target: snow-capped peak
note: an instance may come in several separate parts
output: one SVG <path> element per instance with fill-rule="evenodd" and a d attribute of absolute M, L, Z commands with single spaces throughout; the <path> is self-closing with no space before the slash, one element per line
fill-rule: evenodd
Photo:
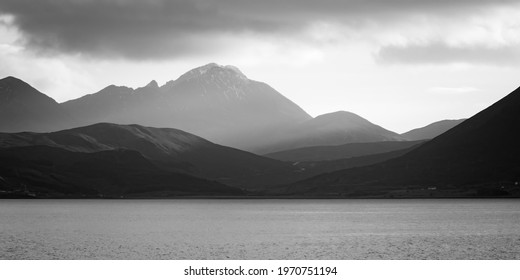
<path fill-rule="evenodd" d="M 206 75 L 214 76 L 219 75 L 232 75 L 237 78 L 244 80 L 247 80 L 247 78 L 237 67 L 230 65 L 224 66 L 214 63 L 210 63 L 208 64 L 191 70 L 179 77 L 178 81 L 185 81 L 205 76 Z"/>
<path fill-rule="evenodd" d="M 223 67 L 215 63 L 210 63 L 208 64 L 194 69 L 191 71 L 197 72 L 201 75 L 203 75 L 207 73 L 207 71 L 213 68 L 218 67 Z"/>

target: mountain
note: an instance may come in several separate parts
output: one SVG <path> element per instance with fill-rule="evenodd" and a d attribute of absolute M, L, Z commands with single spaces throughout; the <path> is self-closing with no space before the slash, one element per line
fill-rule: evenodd
<path fill-rule="evenodd" d="M 308 195 L 315 194 L 341 196 L 376 196 L 397 197 L 426 196 L 443 197 L 466 196 L 520 196 L 520 130 L 520 87 L 496 103 L 443 134 L 402 156 L 385 162 L 369 166 L 343 170 L 317 176 L 280 189 L 281 193 L 304 194 Z"/>
<path fill-rule="evenodd" d="M 268 153 L 293 148 L 321 145 L 337 145 L 355 142 L 371 142 L 404 140 L 399 135 L 375 125 L 356 115 L 348 112 L 337 112 L 313 118 L 298 106 L 265 83 L 248 79 L 238 68 L 211 63 L 189 71 L 178 78 L 160 86 L 153 80 L 145 86 L 135 89 L 123 86 L 110 85 L 98 92 L 59 104 L 22 81 L 11 77 L 4 79 L 0 91 L 0 114 L 4 116 L 0 122 L 0 131 L 7 132 L 29 131 L 46 132 L 89 125 L 102 122 L 121 124 L 139 124 L 144 126 L 177 128 L 200 136 L 213 142 L 257 153 Z"/>
<path fill-rule="evenodd" d="M 295 162 L 308 161 L 326 161 L 370 155 L 383 153 L 410 148 L 424 142 L 425 141 L 383 141 L 385 142 L 351 143 L 342 145 L 324 146 L 316 146 L 287 150 L 263 155 L 267 157 L 278 160 Z"/>
<path fill-rule="evenodd" d="M 248 188 L 264 187 L 272 183 L 277 177 L 283 177 L 294 169 L 292 165 L 239 150 L 215 144 L 197 136 L 177 129 L 144 127 L 139 125 L 120 125 L 104 123 L 50 133 L 33 133 L 29 132 L 9 134 L 0 132 L 0 148 L 26 147 L 33 146 L 45 146 L 57 148 L 73 152 L 92 153 L 106 151 L 129 150 L 138 152 L 156 165 L 174 172 L 179 172 L 218 181 L 227 185 Z"/>
<path fill-rule="evenodd" d="M 122 124 L 139 124 L 147 126 L 177 128 L 200 136 L 214 142 L 258 153 L 264 153 L 299 147 L 322 145 L 336 145 L 354 142 L 371 142 L 393 140 L 404 140 L 399 135 L 375 125 L 352 113 L 342 112 L 327 114 L 313 118 L 291 101 L 266 84 L 248 79 L 239 69 L 233 66 L 223 66 L 212 63 L 192 70 L 160 87 L 153 81 L 146 86 L 134 90 L 127 87 L 110 86 L 97 93 L 61 104 L 68 110 L 75 113 L 77 119 L 82 120 L 80 124 L 85 125 L 101 122 L 108 122 Z"/>
<path fill-rule="evenodd" d="M 217 143 L 244 149 L 251 149 L 262 144 L 263 138 L 271 132 L 293 126 L 311 118 L 306 112 L 267 84 L 248 79 L 238 68 L 231 66 L 222 66 L 213 63 L 194 69 L 160 87 L 153 81 L 145 87 L 134 89 L 124 87 L 110 86 L 96 93 L 63 103 L 63 107 L 76 114 L 77 119 L 81 120 L 81 126 L 101 122 L 108 122 L 122 124 L 130 124 L 135 123 L 148 126 L 177 128 L 200 136 Z"/>
<path fill-rule="evenodd" d="M 191 176 L 162 169 L 151 162 L 138 152 L 129 150 L 109 150 L 90 153 L 72 152 L 64 149 L 47 146 L 26 146 L 28 147 L 0 148 L 0 197 L 29 197 L 48 198 L 71 197 L 143 197 L 196 196 L 240 195 L 245 194 L 242 190 Z"/>
<path fill-rule="evenodd" d="M 353 113 L 344 111 L 337 112 L 321 115 L 303 122 L 287 130 L 278 131 L 266 139 L 266 143 L 263 148 L 257 149 L 256 152 L 263 154 L 304 147 L 338 145 L 349 143 L 376 142 L 387 141 L 402 141 L 404 139 L 396 133 L 385 129 Z"/>
<path fill-rule="evenodd" d="M 292 183 L 318 174 L 355 166 L 362 166 L 398 156 L 406 151 L 402 150 L 390 153 L 330 161 L 301 162 L 296 164 L 282 162 L 235 149 L 218 145 L 199 137 L 177 129 L 144 127 L 139 125 L 120 125 L 104 123 L 49 133 L 24 132 L 20 133 L 0 133 L 0 157 L 3 161 L 3 172 L 0 168 L 0 177 L 10 178 L 11 185 L 26 184 L 32 186 L 32 190 L 47 193 L 87 194 L 120 195 L 129 196 L 132 192 L 147 193 L 152 196 L 151 190 L 161 191 L 171 195 L 183 188 L 182 194 L 189 194 L 198 183 L 202 189 L 191 193 L 196 194 L 207 193 L 212 190 L 216 196 L 219 189 L 213 190 L 214 180 L 235 188 L 224 188 L 224 185 L 218 185 L 223 191 L 220 195 L 239 192 L 244 194 L 241 189 L 254 192 L 263 191 L 277 185 Z M 174 183 L 171 188 L 167 188 L 167 179 Z M 33 186 L 45 186 L 43 191 Z M 15 170 L 18 175 L 13 177 Z"/>
<path fill-rule="evenodd" d="M 105 122 L 121 124 L 138 124 L 146 126 L 177 128 L 200 136 L 213 142 L 258 153 L 268 153 L 293 148 L 323 145 L 337 145 L 356 142 L 401 141 L 402 137 L 349 112 L 337 112 L 323 115 L 313 118 L 298 106 L 265 83 L 250 80 L 235 66 L 223 66 L 212 63 L 193 69 L 160 87 L 156 81 L 152 81 L 145 86 L 135 89 L 127 87 L 111 85 L 96 93 L 60 104 L 20 80 L 13 78 L 6 78 L 0 92 L 4 97 L 0 104 L 1 114 L 5 115 L 0 131 L 9 132 L 26 131 L 47 132 Z M 12 101 L 12 96 L 16 96 L 16 102 Z"/>
<path fill-rule="evenodd" d="M 436 122 L 420 128 L 414 129 L 400 135 L 404 138 L 411 141 L 428 139 L 432 139 L 454 127 L 466 120 L 467 119 L 460 119 L 456 120 L 444 120 Z"/>
<path fill-rule="evenodd" d="M 29 85 L 23 81 L 13 77 L 7 77 L 0 80 L 0 131 L 5 132 L 32 131 L 49 131 L 66 128 L 72 124 L 71 119 L 71 115 L 54 100 Z"/>

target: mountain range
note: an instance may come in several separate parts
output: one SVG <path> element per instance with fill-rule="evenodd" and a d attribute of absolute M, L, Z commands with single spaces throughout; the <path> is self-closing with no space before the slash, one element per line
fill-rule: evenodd
<path fill-rule="evenodd" d="M 271 131 L 283 130 L 311 118 L 305 111 L 265 83 L 250 80 L 234 66 L 222 66 L 212 63 L 192 70 L 160 87 L 153 81 L 144 87 L 136 89 L 124 87 L 110 86 L 96 93 L 63 103 L 62 105 L 68 112 L 73 112 L 81 122 L 77 126 L 87 125 L 102 122 L 122 124 L 139 124 L 147 126 L 176 128 L 195 134 L 217 143 L 248 150 L 261 146 L 265 135 L 269 135 Z"/>
<path fill-rule="evenodd" d="M 250 188 L 268 184 L 270 180 L 280 173 L 286 174 L 291 172 L 294 168 L 291 164 L 281 162 L 236 149 L 215 144 L 197 136 L 180 130 L 167 128 L 162 129 L 135 125 L 119 125 L 107 123 L 101 123 L 93 125 L 49 133 L 36 133 L 32 132 L 14 133 L 0 133 L 0 148 L 5 148 L 39 146 L 47 146 L 78 153 L 93 153 L 107 151 L 129 150 L 138 152 L 145 158 L 163 169 L 218 181 L 227 185 L 243 188 Z"/>
<path fill-rule="evenodd" d="M 81 197 L 104 196 L 113 197 L 150 196 L 154 193 L 165 195 L 209 195 L 213 192 L 228 195 L 263 192 L 274 186 L 293 182 L 319 174 L 354 166 L 361 166 L 397 156 L 390 156 L 344 159 L 336 161 L 321 161 L 298 163 L 286 163 L 263 157 L 247 152 L 215 144 L 194 135 L 175 129 L 164 129 L 145 127 L 137 125 L 120 125 L 104 123 L 49 133 L 24 132 L 20 133 L 0 133 L 0 157 L 2 161 L 0 168 L 0 190 L 19 190 L 23 186 L 42 197 L 64 196 L 77 196 Z"/>
<path fill-rule="evenodd" d="M 20 132 L 25 131 L 48 132 L 89 125 L 102 122 L 121 124 L 136 124 L 152 127 L 176 128 L 199 136 L 216 143 L 258 153 L 267 153 L 293 148 L 321 145 L 336 145 L 357 142 L 399 141 L 407 139 L 372 123 L 352 113 L 346 112 L 337 112 L 323 115 L 313 118 L 297 105 L 266 84 L 248 79 L 238 68 L 231 66 L 222 66 L 212 63 L 192 70 L 160 87 L 155 80 L 143 87 L 133 89 L 128 87 L 111 85 L 98 92 L 59 104 L 21 80 L 11 77 L 0 80 L 0 113 L 3 117 L 0 123 L 0 132 Z"/>
<path fill-rule="evenodd" d="M 285 194 L 328 195 L 342 196 L 405 197 L 424 196 L 428 197 L 485 196 L 520 196 L 520 190 L 520 126 L 520 87 L 496 103 L 441 135 L 402 156 L 380 163 L 363 167 L 347 169 L 317 176 L 277 190 Z"/>
<path fill-rule="evenodd" d="M 520 89 L 516 90 L 490 107 L 467 120 L 445 120 L 401 134 L 387 130 L 353 113 L 342 111 L 312 117 L 294 103 L 266 84 L 248 79 L 237 67 L 209 64 L 192 70 L 160 87 L 155 81 L 136 89 L 111 85 L 96 93 L 60 104 L 21 80 L 10 76 L 0 81 L 0 197 L 121 197 L 234 196 L 361 197 L 417 197 L 520 196 L 520 151 L 518 147 L 520 114 Z"/>

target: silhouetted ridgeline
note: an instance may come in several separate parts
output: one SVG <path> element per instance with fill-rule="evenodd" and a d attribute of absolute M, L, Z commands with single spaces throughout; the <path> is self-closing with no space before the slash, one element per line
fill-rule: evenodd
<path fill-rule="evenodd" d="M 209 64 L 190 71 L 175 80 L 160 86 L 154 81 L 139 89 L 110 86 L 97 93 L 59 104 L 21 80 L 11 77 L 0 80 L 0 132 L 0 174 L 0 197 L 273 197 L 511 197 L 520 195 L 520 89 L 514 92 L 468 120 L 443 121 L 399 135 L 374 124 L 350 112 L 336 112 L 312 118 L 298 106 L 264 83 L 250 80 L 235 67 Z M 240 150 L 235 147 L 268 154 L 263 156 Z M 434 138 L 430 141 L 408 141 L 406 140 Z"/>

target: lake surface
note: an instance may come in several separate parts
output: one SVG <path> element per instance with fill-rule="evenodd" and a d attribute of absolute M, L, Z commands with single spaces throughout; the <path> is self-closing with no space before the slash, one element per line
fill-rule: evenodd
<path fill-rule="evenodd" d="M 492 200 L 448 199 L 444 200 L 0 200 L 0 259 L 367 259 L 520 259 L 520 200 Z"/>

